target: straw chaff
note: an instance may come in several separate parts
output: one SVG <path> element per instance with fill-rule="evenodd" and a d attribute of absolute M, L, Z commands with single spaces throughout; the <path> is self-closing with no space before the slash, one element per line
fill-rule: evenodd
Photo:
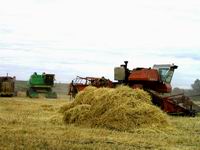
<path fill-rule="evenodd" d="M 87 121 L 89 116 L 89 113 L 91 106 L 86 104 L 81 104 L 83 105 L 78 105 L 64 112 L 64 118 L 63 118 L 66 123 L 79 123 L 77 124 Z"/>
<path fill-rule="evenodd" d="M 69 104 L 62 107 L 61 111 L 64 115 L 64 119 L 65 123 L 70 124 L 72 123 L 76 125 L 83 125 L 91 127 L 102 127 L 116 130 L 125 131 L 130 131 L 136 128 L 141 127 L 161 127 L 169 125 L 168 116 L 158 108 L 151 103 L 151 96 L 146 92 L 140 89 L 132 89 L 126 86 L 120 86 L 115 89 L 107 88 L 102 88 L 88 87 L 83 91 L 78 94 L 73 102 Z"/>

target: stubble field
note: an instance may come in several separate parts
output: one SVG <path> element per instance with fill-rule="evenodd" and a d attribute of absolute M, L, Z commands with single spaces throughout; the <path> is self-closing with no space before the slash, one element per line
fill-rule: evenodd
<path fill-rule="evenodd" d="M 182 149 L 200 149 L 200 116 L 192 118 L 188 117 L 170 117 L 171 123 L 171 127 L 166 130 L 162 130 L 154 128 L 139 128 L 132 132 L 124 132 L 111 130 L 100 128 L 89 128 L 72 125 L 66 125 L 62 120 L 62 115 L 59 111 L 61 106 L 69 103 L 69 98 L 65 96 L 59 98 L 55 100 L 51 100 L 43 98 L 35 99 L 26 98 L 23 94 L 19 97 L 9 98 L 0 98 L 0 149 L 53 149 L 51 150 L 60 149 Z"/>

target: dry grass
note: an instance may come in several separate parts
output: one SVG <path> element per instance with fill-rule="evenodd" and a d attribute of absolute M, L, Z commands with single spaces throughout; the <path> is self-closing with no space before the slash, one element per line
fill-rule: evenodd
<path fill-rule="evenodd" d="M 168 116 L 164 113 L 157 107 L 152 104 L 150 95 L 146 92 L 142 90 L 138 89 L 134 90 L 126 86 L 119 86 L 118 88 L 114 89 L 107 88 L 103 88 L 87 87 L 84 91 L 80 92 L 72 103 L 66 105 L 61 108 L 61 112 L 63 112 L 64 116 L 64 121 L 69 124 L 74 123 L 72 124 L 79 125 L 90 127 L 102 127 L 110 129 L 114 129 L 120 131 L 126 131 L 131 132 L 140 127 L 147 127 L 152 128 L 150 127 L 163 128 L 169 126 L 169 121 Z"/>
<path fill-rule="evenodd" d="M 173 128 L 167 132 L 163 132 L 162 130 L 155 128 L 141 128 L 135 129 L 132 133 L 128 132 L 121 132 L 113 130 L 95 128 L 77 127 L 73 125 L 65 125 L 62 121 L 62 114 L 57 112 L 61 106 L 69 102 L 64 98 L 56 100 L 38 99 L 31 99 L 23 97 L 19 97 L 15 98 L 0 98 L 0 149 L 46 149 L 50 150 L 63 149 L 168 149 L 194 149 L 198 150 L 200 146 L 200 117 L 191 118 L 185 117 L 170 117 Z"/>

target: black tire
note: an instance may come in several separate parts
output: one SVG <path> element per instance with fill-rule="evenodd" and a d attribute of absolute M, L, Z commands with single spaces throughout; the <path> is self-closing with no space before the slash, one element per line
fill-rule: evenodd
<path fill-rule="evenodd" d="M 29 97 L 29 90 L 26 90 L 26 96 Z"/>

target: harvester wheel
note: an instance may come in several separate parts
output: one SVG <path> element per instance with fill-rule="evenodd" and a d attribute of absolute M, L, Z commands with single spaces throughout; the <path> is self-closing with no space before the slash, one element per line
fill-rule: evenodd
<path fill-rule="evenodd" d="M 26 96 L 29 97 L 29 92 L 30 91 L 26 90 Z"/>
<path fill-rule="evenodd" d="M 46 98 L 57 98 L 57 93 L 55 92 L 50 91 L 46 93 Z"/>
<path fill-rule="evenodd" d="M 15 90 L 13 96 L 17 96 L 18 92 L 16 91 Z"/>
<path fill-rule="evenodd" d="M 77 93 L 78 93 L 78 91 L 76 87 L 74 85 L 72 88 L 71 94 L 72 98 L 75 98 Z"/>
<path fill-rule="evenodd" d="M 194 111 L 190 111 L 190 115 L 188 116 L 195 117 L 196 116 L 196 112 Z"/>
<path fill-rule="evenodd" d="M 31 98 L 38 98 L 38 94 L 35 90 L 34 92 L 34 89 L 30 88 L 27 90 L 27 96 L 29 96 Z"/>

